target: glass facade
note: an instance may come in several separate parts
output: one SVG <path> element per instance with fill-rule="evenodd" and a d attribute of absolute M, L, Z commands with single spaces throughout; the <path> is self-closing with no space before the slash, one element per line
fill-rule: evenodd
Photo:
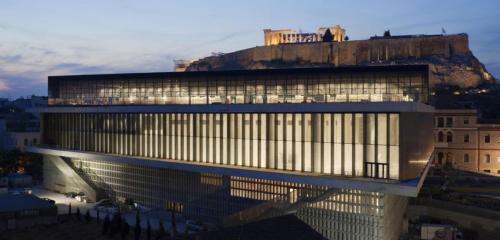
<path fill-rule="evenodd" d="M 293 207 L 296 211 L 296 216 L 329 239 L 391 239 L 387 230 L 388 220 L 400 205 L 395 203 L 404 201 L 404 197 L 392 196 L 380 193 L 346 189 L 333 189 L 320 186 L 251 178 L 189 172 L 138 166 L 106 161 L 99 161 L 87 159 L 71 159 L 72 163 L 91 178 L 102 181 L 113 189 L 118 199 L 132 199 L 152 208 L 166 208 L 170 205 L 178 205 L 178 212 L 187 218 L 219 224 L 234 220 L 233 216 L 252 209 L 258 210 L 267 206 L 269 202 L 273 202 L 276 206 L 284 206 L 282 211 L 286 211 Z M 59 172 L 47 157 L 44 162 L 45 177 L 57 185 L 65 185 L 68 181 L 65 174 Z"/>
<path fill-rule="evenodd" d="M 288 69 L 251 70 L 222 72 L 194 72 L 172 73 L 128 74 L 49 77 L 49 105 L 107 105 L 160 104 L 262 104 L 285 103 L 340 102 L 392 102 L 411 101 L 428 102 L 428 71 L 427 66 L 415 65 L 413 66 L 398 66 L 334 68 Z"/>
<path fill-rule="evenodd" d="M 42 115 L 42 152 L 44 156 L 44 187 L 62 192 L 87 190 L 93 194 L 123 201 L 128 198 L 149 207 L 172 208 L 189 218 L 225 225 L 250 219 L 262 219 L 263 209 L 274 208 L 273 214 L 294 212 L 296 216 L 329 239 L 398 239 L 399 227 L 407 197 L 388 194 L 382 192 L 400 191 L 389 184 L 399 184 L 398 180 L 414 179 L 419 176 L 432 152 L 432 112 L 423 104 L 428 101 L 429 68 L 425 65 L 394 66 L 284 69 L 169 73 L 122 74 L 49 77 L 49 107 Z M 195 165 L 199 169 L 210 169 L 212 173 L 191 172 L 171 169 Z M 207 104 L 275 104 L 290 103 L 289 105 L 271 105 L 211 106 L 207 108 Z M 281 175 L 278 181 L 256 178 L 259 174 Z M 136 161 L 154 159 L 154 167 L 142 166 Z M 330 183 L 343 179 L 334 189 L 323 185 L 326 178 Z M 378 192 L 366 192 L 357 189 L 378 189 L 378 184 L 387 184 Z M 124 164 L 118 156 L 138 157 Z M 304 181 L 288 182 L 300 175 Z M 71 151 L 102 153 L 94 155 Z M 172 106 L 133 106 L 138 105 L 168 105 Z M 349 104 L 333 104 L 339 102 L 357 102 Z M 389 104 L 361 102 L 394 102 Z"/>
<path fill-rule="evenodd" d="M 399 113 L 394 113 L 52 113 L 43 115 L 43 123 L 46 130 L 43 134 L 43 144 L 56 148 L 153 158 L 258 168 L 336 175 L 399 179 Z"/>

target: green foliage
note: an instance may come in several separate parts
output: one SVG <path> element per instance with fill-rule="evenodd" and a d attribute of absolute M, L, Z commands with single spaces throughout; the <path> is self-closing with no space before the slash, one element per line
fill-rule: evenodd
<path fill-rule="evenodd" d="M 42 170 L 43 172 L 43 163 L 42 156 L 37 154 L 27 153 L 15 149 L 10 151 L 0 151 L 0 176 L 2 176 L 11 173 L 20 172 L 24 172 L 33 176 L 33 179 L 37 180 L 41 180 L 43 175 Z"/>

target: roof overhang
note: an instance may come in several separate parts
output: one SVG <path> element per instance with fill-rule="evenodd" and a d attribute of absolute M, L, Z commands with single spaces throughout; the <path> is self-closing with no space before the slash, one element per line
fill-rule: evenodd
<path fill-rule="evenodd" d="M 434 113 L 434 107 L 418 102 L 348 102 L 346 103 L 299 103 L 295 104 L 289 103 L 267 104 L 198 104 L 184 105 L 180 104 L 162 105 L 119 105 L 97 106 L 56 106 L 40 108 L 39 112 L 44 113 L 158 113 L 162 112 L 167 113 L 267 113 L 338 113 L 387 113 L 410 112 L 421 112 Z"/>
<path fill-rule="evenodd" d="M 74 158 L 100 160 L 147 167 L 160 168 L 194 172 L 218 174 L 224 175 L 283 181 L 303 184 L 318 185 L 336 188 L 351 189 L 374 192 L 379 192 L 388 194 L 412 197 L 416 197 L 418 194 L 428 171 L 429 163 L 425 168 L 420 178 L 402 181 L 368 178 L 352 177 L 336 176 L 321 174 L 287 171 L 247 167 L 194 162 L 137 157 L 69 150 L 61 150 L 52 148 L 40 147 L 27 147 L 26 151 L 34 153 Z"/>

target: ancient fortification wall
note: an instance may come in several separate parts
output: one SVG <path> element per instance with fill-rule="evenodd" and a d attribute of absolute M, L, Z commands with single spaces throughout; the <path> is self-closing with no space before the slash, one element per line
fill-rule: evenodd
<path fill-rule="evenodd" d="M 469 49 L 468 38 L 467 34 L 456 34 L 458 35 L 410 37 L 406 38 L 393 38 L 325 43 L 284 44 L 280 45 L 255 47 L 218 56 L 208 57 L 194 62 L 188 67 L 188 71 L 219 70 L 254 69 L 292 67 L 326 66 L 388 64 L 402 64 L 425 63 L 431 64 L 435 78 L 431 84 L 445 82 L 458 85 L 463 87 L 474 86 L 485 80 L 490 80 L 491 76 L 486 71 L 483 66 L 472 54 Z"/>

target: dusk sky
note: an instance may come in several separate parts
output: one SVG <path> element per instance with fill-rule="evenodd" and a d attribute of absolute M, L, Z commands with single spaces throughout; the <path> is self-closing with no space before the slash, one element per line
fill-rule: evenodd
<path fill-rule="evenodd" d="M 500 78 L 500 0 L 471 1 L 451 0 L 401 1 L 370 1 L 294 0 L 267 0 L 239 1 L 235 0 L 187 1 L 134 1 L 116 0 L 98 1 L 94 0 L 76 1 L 59 0 L 37 1 L 1 0 L 0 5 L 0 97 L 16 98 L 20 96 L 47 94 L 47 75 L 134 72 L 172 71 L 174 59 L 196 59 L 209 55 L 213 52 L 230 52 L 263 44 L 263 28 L 290 28 L 313 32 L 319 27 L 339 24 L 345 28 L 351 40 L 366 39 L 375 34 L 382 35 L 385 29 L 390 29 L 392 34 L 440 34 L 443 27 L 447 33 L 468 33 L 471 50 L 496 78 Z"/>

